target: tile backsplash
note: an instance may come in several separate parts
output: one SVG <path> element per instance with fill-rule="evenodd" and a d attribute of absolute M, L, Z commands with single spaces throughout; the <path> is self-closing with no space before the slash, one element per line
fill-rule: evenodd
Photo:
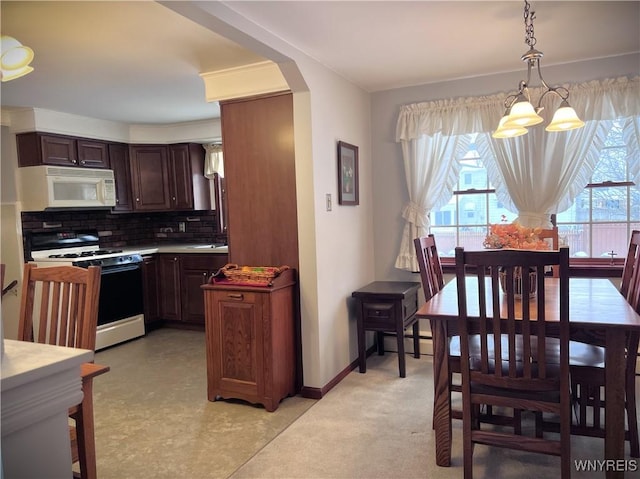
<path fill-rule="evenodd" d="M 22 212 L 22 228 L 25 236 L 31 232 L 37 232 L 61 230 L 98 230 L 101 247 L 117 247 L 148 244 L 165 244 L 226 242 L 226 235 L 222 235 L 217 231 L 216 210 L 202 211 L 162 212 L 153 213 L 115 214 L 106 210 L 80 210 L 70 211 Z M 180 231 L 180 223 L 184 223 L 184 232 Z"/>

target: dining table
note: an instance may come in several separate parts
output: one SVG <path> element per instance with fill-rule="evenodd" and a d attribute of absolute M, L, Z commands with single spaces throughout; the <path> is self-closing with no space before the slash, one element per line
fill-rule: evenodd
<path fill-rule="evenodd" d="M 569 282 L 569 306 L 571 339 L 584 342 L 595 341 L 605 344 L 605 385 L 606 389 L 604 455 L 605 460 L 624 460 L 625 422 L 625 385 L 626 339 L 629 334 L 640 334 L 640 317 L 608 278 L 572 278 Z M 451 465 L 452 424 L 451 407 L 451 397 L 449 392 L 448 339 L 457 330 L 458 310 L 457 283 L 455 279 L 446 284 L 443 289 L 418 309 L 416 316 L 422 319 L 430 319 L 432 326 L 434 373 L 434 417 L 436 465 L 446 467 Z M 559 278 L 546 277 L 544 282 L 547 307 L 545 313 L 547 321 L 558 321 Z M 624 478 L 624 467 L 606 469 L 606 478 Z M 477 295 L 477 278 L 466 277 L 467 294 Z M 478 317 L 477 302 L 468 302 L 468 315 Z"/>

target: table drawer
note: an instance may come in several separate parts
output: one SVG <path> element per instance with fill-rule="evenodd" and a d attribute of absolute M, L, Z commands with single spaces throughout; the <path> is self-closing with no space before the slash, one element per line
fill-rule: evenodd
<path fill-rule="evenodd" d="M 369 329 L 377 329 L 381 328 L 395 330 L 396 319 L 395 308 L 395 303 L 383 303 L 378 302 L 374 303 L 363 303 L 362 307 L 363 309 L 363 316 L 365 327 Z"/>

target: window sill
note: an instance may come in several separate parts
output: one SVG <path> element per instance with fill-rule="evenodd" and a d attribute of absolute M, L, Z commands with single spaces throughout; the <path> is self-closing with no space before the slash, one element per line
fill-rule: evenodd
<path fill-rule="evenodd" d="M 619 259 L 613 261 L 606 259 L 602 260 L 598 259 L 570 259 L 570 277 L 594 277 L 617 278 L 621 277 L 624 264 L 624 261 Z M 454 258 L 441 258 L 441 263 L 444 274 L 455 274 L 455 262 Z"/>

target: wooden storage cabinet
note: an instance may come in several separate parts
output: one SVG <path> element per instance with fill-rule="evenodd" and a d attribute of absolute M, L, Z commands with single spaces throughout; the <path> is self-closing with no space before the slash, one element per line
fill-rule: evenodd
<path fill-rule="evenodd" d="M 200 144 L 191 144 L 159 145 L 131 145 L 130 150 L 130 167 L 131 187 L 133 198 L 133 208 L 137 211 L 172 211 L 209 210 L 211 205 L 208 180 L 204 175 L 204 150 Z"/>
<path fill-rule="evenodd" d="M 202 287 L 212 275 L 227 263 L 228 254 L 207 254 L 203 253 L 167 254 L 156 254 L 158 293 L 157 308 L 159 312 L 159 318 L 174 324 L 186 324 L 204 326 L 205 322 L 205 311 Z"/>
<path fill-rule="evenodd" d="M 114 172 L 115 185 L 116 191 L 116 204 L 113 208 L 113 212 L 129 212 L 133 211 L 132 193 L 129 154 L 129 147 L 125 144 L 110 144 L 108 149 L 111 167 Z"/>
<path fill-rule="evenodd" d="M 143 263 L 142 267 L 143 279 L 144 309 L 145 324 L 151 324 L 156 322 L 160 319 L 159 308 L 159 287 L 158 262 L 153 256 L 143 257 Z"/>
<path fill-rule="evenodd" d="M 110 168 L 110 163 L 108 143 L 102 141 L 79 138 L 77 141 L 77 146 L 78 162 L 80 166 L 94 168 Z"/>
<path fill-rule="evenodd" d="M 210 284 L 202 286 L 204 290 L 206 322 L 207 392 L 210 402 L 220 398 L 234 398 L 264 405 L 267 411 L 275 411 L 283 398 L 295 394 L 296 360 L 295 353 L 294 306 L 294 270 L 286 270 L 276 279 L 271 287 L 246 287 L 230 285 Z"/>
<path fill-rule="evenodd" d="M 108 143 L 98 140 L 91 140 L 69 136 L 34 132 L 16 134 L 19 167 L 43 165 L 51 165 L 77 167 L 110 168 L 108 150 Z"/>
<path fill-rule="evenodd" d="M 228 254 L 200 254 L 182 254 L 180 259 L 181 271 L 181 318 L 183 322 L 204 325 L 205 323 L 205 312 L 202 285 L 207 283 L 210 277 L 227 263 Z"/>
<path fill-rule="evenodd" d="M 169 210 L 171 205 L 169 193 L 169 175 L 166 146 L 142 145 L 130 147 L 131 177 L 134 209 L 140 211 L 148 211 Z"/>
<path fill-rule="evenodd" d="M 181 289 L 180 272 L 180 259 L 178 254 L 159 254 L 158 259 L 159 304 L 161 319 L 177 321 L 181 321 L 181 308 L 180 293 Z"/>

